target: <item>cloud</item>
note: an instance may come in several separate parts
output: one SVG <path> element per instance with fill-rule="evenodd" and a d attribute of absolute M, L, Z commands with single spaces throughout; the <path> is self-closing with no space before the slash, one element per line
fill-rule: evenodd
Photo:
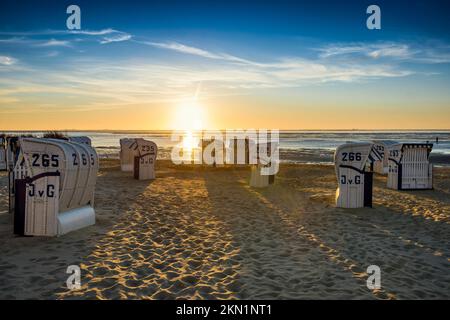
<path fill-rule="evenodd" d="M 183 61 L 168 58 L 156 63 L 150 55 L 144 58 L 131 57 L 117 58 L 112 61 L 92 56 L 75 57 L 67 56 L 67 62 L 63 66 L 41 65 L 36 66 L 36 70 L 26 70 L 8 73 L 4 70 L 21 67 L 22 63 L 10 68 L 3 67 L 0 79 L 0 100 L 17 101 L 17 106 L 27 101 L 32 106 L 35 102 L 61 104 L 61 97 L 67 98 L 67 107 L 75 100 L 85 108 L 107 109 L 119 105 L 125 105 L 175 101 L 192 95 L 202 82 L 202 98 L 246 93 L 250 90 L 260 90 L 282 88 L 292 88 L 329 83 L 354 83 L 372 81 L 381 79 L 406 77 L 417 73 L 415 67 L 405 62 L 426 63 L 441 63 L 450 60 L 448 47 L 440 46 L 417 45 L 404 43 L 383 42 L 367 45 L 359 43 L 335 44 L 316 49 L 316 55 L 306 57 L 302 55 L 285 57 L 277 56 L 264 60 L 238 56 L 224 52 L 215 52 L 206 48 L 189 45 L 173 41 L 150 41 L 122 32 L 106 28 L 102 34 L 89 34 L 90 42 L 104 44 L 123 41 L 130 41 L 155 48 L 199 57 L 201 61 L 191 61 L 188 65 Z M 45 97 L 46 101 L 36 93 L 48 93 Z M 420 70 L 422 75 L 431 70 Z M 204 63 L 204 59 L 210 59 L 209 63 Z"/>
<path fill-rule="evenodd" d="M 68 31 L 68 34 L 83 35 L 94 37 L 103 36 L 99 39 L 99 43 L 106 44 L 114 42 L 118 42 L 127 41 L 131 39 L 132 35 L 122 31 L 111 28 L 105 28 L 107 29 L 95 30 L 72 30 Z"/>
<path fill-rule="evenodd" d="M 110 37 L 104 37 L 103 40 L 100 41 L 101 44 L 106 44 L 114 42 L 119 42 L 126 41 L 130 40 L 132 36 L 128 34 L 122 34 L 118 35 Z"/>
<path fill-rule="evenodd" d="M 215 54 L 205 50 L 194 47 L 188 46 L 180 43 L 174 42 L 168 42 L 164 43 L 160 42 L 142 41 L 135 41 L 139 43 L 148 45 L 159 48 L 164 49 L 176 51 L 182 53 L 208 58 L 215 59 L 220 59 L 224 58 L 221 55 Z"/>
<path fill-rule="evenodd" d="M 360 43 L 358 44 L 340 44 L 327 46 L 323 48 L 318 49 L 321 58 L 327 58 L 335 56 L 340 56 L 358 54 L 373 58 L 389 57 L 402 58 L 402 59 L 410 57 L 414 54 L 409 45 L 403 44 L 390 43 L 386 43 L 368 44 Z"/>
<path fill-rule="evenodd" d="M 254 62 L 234 56 L 229 54 L 223 53 L 215 53 L 199 48 L 190 46 L 176 42 L 162 42 L 140 41 L 135 41 L 135 42 L 151 46 L 158 48 L 170 50 L 175 51 L 181 53 L 193 55 L 211 59 L 220 60 L 244 64 L 254 65 L 258 65 L 258 63 Z"/>
<path fill-rule="evenodd" d="M 0 39 L 0 43 L 9 44 L 31 45 L 41 47 L 57 47 L 55 46 L 71 47 L 76 43 L 82 42 L 88 39 L 93 39 L 102 44 L 129 40 L 132 36 L 127 33 L 110 28 L 97 30 L 49 30 L 39 31 L 17 32 L 0 32 L 0 36 L 10 36 L 10 38 Z M 49 39 L 41 39 L 45 36 L 53 36 Z M 76 34 L 77 38 L 73 38 Z"/>
<path fill-rule="evenodd" d="M 351 54 L 356 53 L 361 53 L 365 51 L 365 48 L 361 46 L 353 45 L 332 45 L 334 46 L 329 46 L 322 48 L 317 49 L 320 53 L 319 57 L 324 58 L 326 58 L 334 56 Z"/>
<path fill-rule="evenodd" d="M 45 56 L 48 57 L 55 57 L 59 55 L 59 52 L 57 51 L 50 51 L 46 53 Z"/>
<path fill-rule="evenodd" d="M 123 33 L 123 32 L 110 28 L 106 28 L 108 29 L 96 30 L 72 30 L 62 31 L 65 33 L 73 34 L 88 35 L 97 36 L 102 35 L 106 35 L 116 33 Z"/>
<path fill-rule="evenodd" d="M 331 45 L 316 49 L 319 53 L 317 59 L 310 60 L 307 64 L 316 63 L 329 63 L 333 59 L 338 59 L 340 64 L 347 63 L 352 64 L 355 56 L 363 57 L 374 64 L 378 60 L 391 60 L 392 63 L 403 62 L 409 62 L 429 64 L 444 63 L 450 63 L 450 48 L 444 45 L 427 47 L 425 45 L 421 47 L 414 47 L 410 44 L 387 42 L 372 44 L 364 44 L 360 43 Z M 295 67 L 301 59 L 297 58 L 291 59 L 287 59 L 270 62 L 259 62 L 235 56 L 227 53 L 219 52 L 212 52 L 203 48 L 195 47 L 176 42 L 157 42 L 137 40 L 135 42 L 151 46 L 158 48 L 201 57 L 211 59 L 237 64 L 255 67 L 268 68 L 280 68 Z"/>
<path fill-rule="evenodd" d="M 405 59 L 411 58 L 414 54 L 408 45 L 388 45 L 372 49 L 371 51 L 367 52 L 367 55 L 373 58 L 390 57 Z"/>
<path fill-rule="evenodd" d="M 431 44 L 426 42 L 420 44 L 385 42 L 380 42 L 373 44 L 362 43 L 338 44 L 329 45 L 318 49 L 320 58 L 324 59 L 331 58 L 341 58 L 364 57 L 375 60 L 378 59 L 389 59 L 406 62 L 433 64 L 438 63 L 450 63 L 450 50 L 449 46 L 441 43 L 435 43 Z"/>
<path fill-rule="evenodd" d="M 105 35 L 120 32 L 120 31 L 110 28 L 105 28 L 107 29 L 95 30 L 53 30 L 31 31 L 23 31 L 1 32 L 0 30 L 0 35 L 13 36 L 31 36 L 29 37 L 36 36 L 54 35 L 63 34 L 73 34 L 90 35 L 94 36 Z"/>
<path fill-rule="evenodd" d="M 23 37 L 11 37 L 13 38 L 0 39 L 0 44 L 26 45 L 42 47 L 53 47 L 57 46 L 70 47 L 71 45 L 70 41 L 66 40 L 49 39 L 47 40 L 38 39 L 34 39 Z"/>
<path fill-rule="evenodd" d="M 23 37 L 11 37 L 13 38 L 0 39 L 0 45 L 1 43 L 10 44 L 18 44 L 23 43 L 27 40 Z"/>
<path fill-rule="evenodd" d="M 107 62 L 103 60 L 83 58 L 79 61 L 73 60 L 62 69 L 41 69 L 24 73 L 13 73 L 0 79 L 0 98 L 17 100 L 32 99 L 35 93 L 47 93 L 46 98 L 54 97 L 50 100 L 58 101 L 63 96 L 68 106 L 72 100 L 82 101 L 84 106 L 107 109 L 118 105 L 156 103 L 177 101 L 192 95 L 202 82 L 202 93 L 200 98 L 238 94 L 252 90 L 297 87 L 334 82 L 353 82 L 377 79 L 408 76 L 413 72 L 385 65 L 370 65 L 362 64 L 340 65 L 329 62 L 325 63 L 299 58 L 280 59 L 270 63 L 259 63 L 247 65 L 244 69 L 241 64 L 229 63 L 207 64 L 179 64 L 172 62 L 154 63 L 125 60 Z M 39 71 L 39 78 L 34 74 Z M 42 103 L 49 103 L 48 99 Z"/>
<path fill-rule="evenodd" d="M 71 46 L 70 42 L 66 40 L 62 40 L 50 39 L 50 40 L 43 42 L 37 44 L 37 46 L 44 47 L 54 47 L 56 46 L 69 47 Z"/>
<path fill-rule="evenodd" d="M 9 66 L 10 66 L 16 63 L 17 61 L 17 59 L 11 57 L 5 56 L 0 56 L 0 65 Z"/>

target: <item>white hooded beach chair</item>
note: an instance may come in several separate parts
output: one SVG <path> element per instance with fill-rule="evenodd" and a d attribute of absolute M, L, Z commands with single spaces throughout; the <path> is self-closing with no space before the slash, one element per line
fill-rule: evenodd
<path fill-rule="evenodd" d="M 68 139 L 69 141 L 84 144 L 86 144 L 90 146 L 92 145 L 91 139 L 89 137 L 85 136 L 71 136 L 73 137 L 68 137 Z"/>
<path fill-rule="evenodd" d="M 271 157 L 278 152 L 278 143 L 274 142 L 267 142 L 265 143 L 260 143 L 256 144 L 256 155 L 250 154 L 250 162 L 253 163 L 251 166 L 250 182 L 249 183 L 251 187 L 259 188 L 263 188 L 275 183 L 275 172 L 278 171 L 278 164 L 273 163 L 273 161 L 278 161 L 278 157 Z M 255 142 L 250 141 L 250 145 Z M 261 152 L 265 150 L 265 152 Z"/>
<path fill-rule="evenodd" d="M 388 174 L 389 168 L 388 151 L 390 147 L 391 146 L 396 144 L 399 142 L 388 140 L 375 140 L 371 142 L 375 143 L 374 144 L 374 152 L 378 153 L 378 155 L 381 159 L 382 160 L 378 160 L 373 163 L 373 171 L 379 174 L 385 175 Z"/>
<path fill-rule="evenodd" d="M 7 170 L 7 153 L 6 144 L 6 140 L 4 137 L 0 137 L 0 171 Z"/>
<path fill-rule="evenodd" d="M 373 172 L 370 171 L 370 164 L 380 159 L 378 152 L 374 151 L 374 145 L 371 143 L 348 143 L 337 147 L 335 154 L 335 169 L 338 182 L 338 188 L 336 192 L 336 206 L 342 208 L 359 208 L 372 206 Z"/>
<path fill-rule="evenodd" d="M 433 145 L 428 143 L 399 143 L 389 147 L 389 158 L 388 156 L 389 165 L 387 187 L 396 190 L 414 190 L 433 189 L 433 167 L 429 160 L 429 158 Z"/>
<path fill-rule="evenodd" d="M 134 178 L 138 180 L 144 180 L 155 179 L 155 166 L 157 155 L 157 146 L 154 142 L 142 139 L 137 139 L 136 141 L 138 153 L 134 159 Z"/>
<path fill-rule="evenodd" d="M 95 149 L 87 145 L 55 139 L 21 138 L 19 155 L 13 173 L 14 189 L 9 191 L 14 200 L 14 233 L 19 235 L 52 236 L 61 235 L 91 225 L 95 224 L 94 195 L 98 169 L 98 157 Z"/>
<path fill-rule="evenodd" d="M 139 180 L 155 179 L 155 166 L 157 154 L 157 146 L 154 142 L 140 138 L 125 138 L 120 140 L 121 149 L 120 154 L 121 166 L 121 170 L 125 172 L 133 172 L 135 178 Z"/>

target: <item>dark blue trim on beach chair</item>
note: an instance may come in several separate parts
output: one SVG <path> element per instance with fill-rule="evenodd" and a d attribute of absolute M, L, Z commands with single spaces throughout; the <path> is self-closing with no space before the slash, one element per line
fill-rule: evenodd
<path fill-rule="evenodd" d="M 37 180 L 44 177 L 55 176 L 59 176 L 61 175 L 59 171 L 55 171 L 57 172 L 46 172 L 42 173 L 30 178 L 31 177 L 28 177 L 22 180 L 25 180 L 27 184 L 28 184 Z"/>
<path fill-rule="evenodd" d="M 364 207 L 368 207 L 372 208 L 373 188 L 373 172 L 364 172 Z"/>
<path fill-rule="evenodd" d="M 400 161 L 397 161 L 393 158 L 388 158 L 388 160 L 394 162 L 398 167 L 400 165 Z"/>
<path fill-rule="evenodd" d="M 396 159 L 390 158 L 388 160 L 393 162 L 397 165 L 397 169 L 398 181 L 397 180 L 398 186 L 398 190 L 402 190 L 402 167 L 401 160 L 399 161 L 394 160 Z"/>
<path fill-rule="evenodd" d="M 37 175 L 33 177 L 27 177 L 24 179 L 16 179 L 14 183 L 15 189 L 15 195 L 14 218 L 14 234 L 24 236 L 25 224 L 26 200 L 26 185 L 31 183 L 37 180 L 45 177 L 54 176 L 60 176 L 60 171 L 54 172 L 45 172 Z"/>
<path fill-rule="evenodd" d="M 134 139 L 134 141 L 131 145 L 130 143 L 129 149 L 132 149 L 133 147 L 133 150 L 139 149 L 137 148 L 139 147 L 136 141 L 136 139 Z M 136 145 L 135 147 L 133 146 Z"/>
<path fill-rule="evenodd" d="M 373 147 L 369 155 L 369 157 L 370 159 L 371 157 L 372 161 L 381 161 L 383 159 L 383 155 L 377 150 L 374 148 Z M 374 159 L 371 155 L 373 152 L 377 158 L 378 159 Z"/>
<path fill-rule="evenodd" d="M 137 157 L 142 158 L 149 155 L 155 155 L 154 151 L 153 153 L 152 152 L 146 153 Z"/>
<path fill-rule="evenodd" d="M 365 172 L 365 171 L 363 168 L 362 170 L 352 166 L 348 165 L 339 165 L 340 168 L 346 168 L 351 169 L 360 173 L 360 174 L 364 174 Z"/>

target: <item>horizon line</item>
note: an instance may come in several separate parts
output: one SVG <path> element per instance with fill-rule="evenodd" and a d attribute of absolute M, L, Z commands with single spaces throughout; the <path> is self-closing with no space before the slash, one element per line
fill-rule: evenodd
<path fill-rule="evenodd" d="M 339 131 L 372 131 L 387 132 L 392 131 L 396 132 L 401 131 L 450 131 L 450 128 L 445 129 L 443 128 L 435 128 L 419 129 L 415 128 L 405 129 L 392 129 L 394 128 L 386 129 L 324 129 L 273 129 L 266 128 L 262 129 L 252 128 L 229 128 L 227 129 L 203 129 L 197 130 L 175 129 L 50 129 L 16 130 L 0 129 L 0 132 L 50 132 L 54 131 L 59 132 L 153 132 L 157 131 L 161 132 L 182 131 L 192 131 L 196 132 L 201 131 L 215 131 L 238 130 L 279 130 L 280 132 L 293 131 Z"/>

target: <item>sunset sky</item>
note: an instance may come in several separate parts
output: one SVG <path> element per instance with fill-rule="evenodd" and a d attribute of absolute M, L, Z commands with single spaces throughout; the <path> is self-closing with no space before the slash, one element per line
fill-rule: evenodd
<path fill-rule="evenodd" d="M 113 129 L 135 130 L 201 128 L 348 129 L 450 129 L 450 1 L 273 1 L 254 1 L 244 4 L 240 1 L 162 1 L 142 3 L 135 1 L 8 1 L 0 3 L 0 130 Z M 75 3 L 81 7 L 81 31 L 69 31 L 66 27 L 66 7 Z M 366 7 L 371 4 L 379 4 L 382 15 L 382 30 L 366 29 Z"/>

